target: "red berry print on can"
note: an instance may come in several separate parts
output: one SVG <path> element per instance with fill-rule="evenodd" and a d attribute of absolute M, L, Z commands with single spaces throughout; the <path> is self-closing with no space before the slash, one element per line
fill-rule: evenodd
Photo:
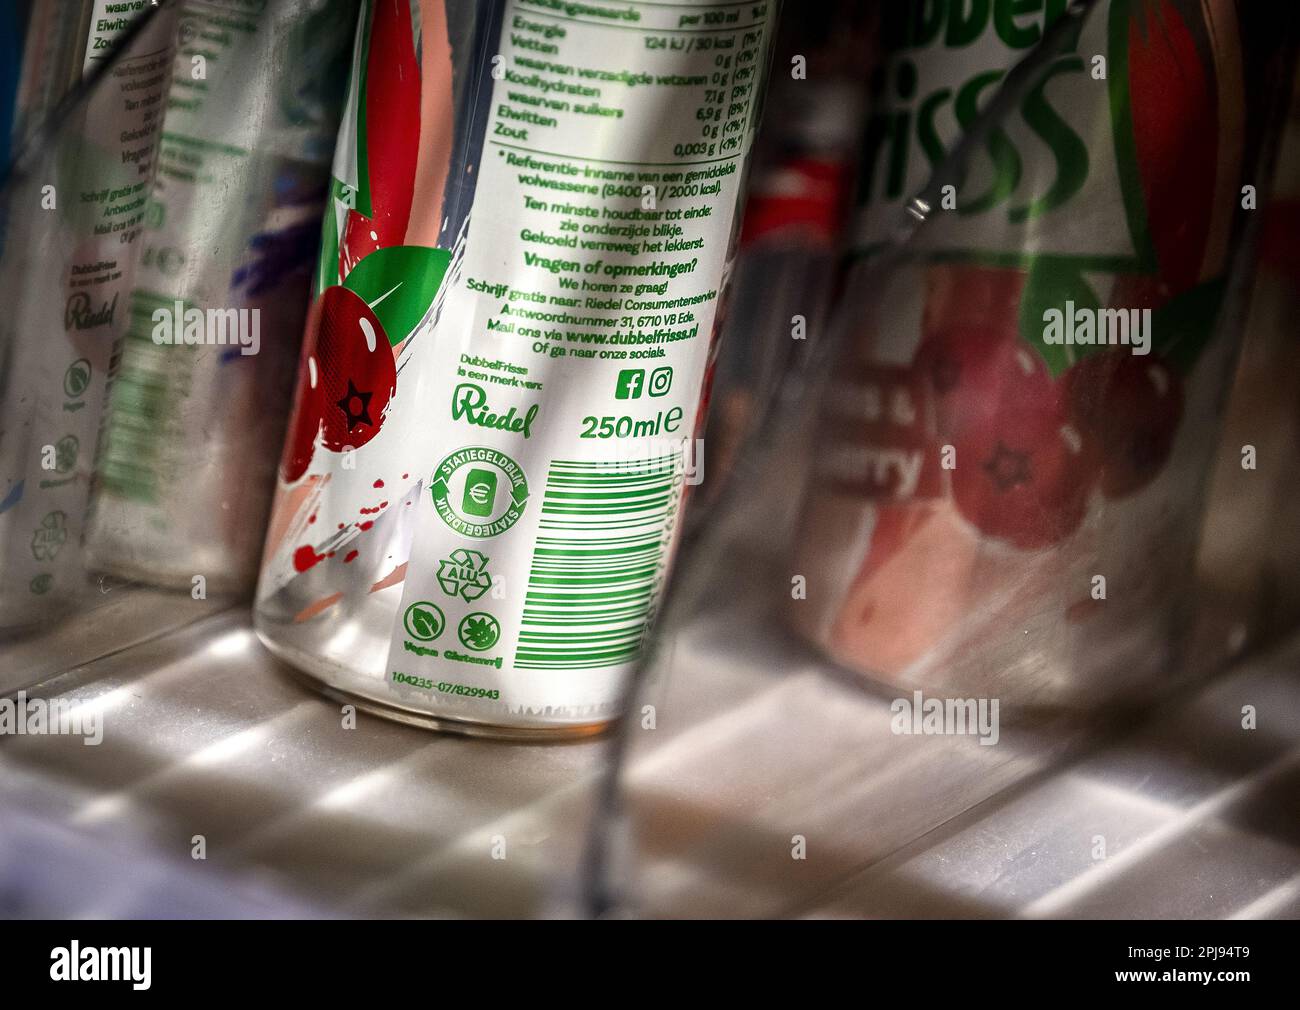
<path fill-rule="evenodd" d="M 396 385 L 395 363 L 387 338 L 376 315 L 358 294 L 336 285 L 321 295 L 320 324 L 316 340 L 321 379 L 321 402 L 324 420 L 322 442 L 330 450 L 340 452 L 365 445 L 379 432 Z"/>
<path fill-rule="evenodd" d="M 1164 466 L 1170 454 L 1183 411 L 1183 388 L 1178 374 L 1156 355 L 1137 356 L 1126 350 L 1114 350 L 1084 358 L 1071 367 L 1061 381 L 1071 421 L 1099 459 L 1101 490 L 1110 499 L 1129 496 L 1149 484 Z"/>

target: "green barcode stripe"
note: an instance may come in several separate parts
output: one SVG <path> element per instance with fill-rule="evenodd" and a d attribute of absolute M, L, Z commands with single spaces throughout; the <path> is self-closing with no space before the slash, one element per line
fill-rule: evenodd
<path fill-rule="evenodd" d="M 515 662 L 522 669 L 594 669 L 630 662 L 637 657 L 655 609 L 655 599 L 668 545 L 667 531 L 676 506 L 673 477 L 681 459 L 675 454 L 634 462 L 555 461 L 549 471 L 540 510 L 542 530 L 532 560 Z"/>

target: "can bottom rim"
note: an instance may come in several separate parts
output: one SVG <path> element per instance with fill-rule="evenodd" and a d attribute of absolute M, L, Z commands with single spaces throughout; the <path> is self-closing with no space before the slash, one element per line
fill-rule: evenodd
<path fill-rule="evenodd" d="M 397 705 L 331 684 L 324 676 L 300 666 L 302 658 L 296 652 L 259 631 L 258 638 L 284 665 L 285 672 L 304 686 L 335 701 L 354 705 L 361 711 L 414 727 L 478 738 L 504 741 L 561 743 L 588 740 L 610 732 L 620 720 L 610 719 L 589 723 L 548 726 L 520 726 L 447 717 Z"/>

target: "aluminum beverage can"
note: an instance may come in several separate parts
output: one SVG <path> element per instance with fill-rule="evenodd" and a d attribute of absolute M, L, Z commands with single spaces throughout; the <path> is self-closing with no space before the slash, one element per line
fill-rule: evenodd
<path fill-rule="evenodd" d="M 985 134 L 958 183 L 947 187 L 901 263 L 840 309 L 841 324 L 854 335 L 826 395 L 818 435 L 821 444 L 804 509 L 794 569 L 808 579 L 807 598 L 788 607 L 796 626 L 841 663 L 882 682 L 949 695 L 995 695 L 1034 707 L 1076 707 L 1141 698 L 1167 684 L 1191 640 L 1191 575 L 1219 412 L 1239 344 L 1232 278 L 1250 209 L 1247 186 L 1260 184 L 1265 61 L 1247 58 L 1273 14 L 1225 0 L 1100 0 L 1084 15 L 1051 1 L 1012 15 L 1001 5 L 899 4 L 887 9 L 883 64 L 866 133 L 853 277 L 866 277 L 934 167 L 995 94 L 1009 71 L 1055 26 L 1062 45 L 1011 111 Z M 1289 37 L 1285 17 L 1275 21 L 1277 42 Z"/>
<path fill-rule="evenodd" d="M 685 449 L 694 427 L 778 10 L 776 4 L 602 4 L 421 2 L 417 21 L 409 4 L 375 0 L 364 7 L 326 221 L 320 272 L 256 601 L 256 627 L 265 643 L 331 693 L 396 719 L 484 735 L 549 736 L 595 732 L 617 717 L 622 688 L 653 618 L 678 531 Z"/>
<path fill-rule="evenodd" d="M 9 310 L 0 324 L 0 609 L 0 627 L 30 626 L 65 608 L 85 584 L 80 548 L 94 452 L 110 359 L 124 326 L 137 244 L 143 225 L 175 40 L 175 4 L 143 5 L 111 18 L 103 2 L 45 5 L 34 10 L 20 99 L 19 128 L 27 143 L 13 169 L 0 280 Z M 35 143 L 30 138 L 72 85 L 67 74 L 90 74 L 110 52 L 114 58 L 87 95 Z"/>
<path fill-rule="evenodd" d="M 260 5 L 193 0 L 180 7 L 180 38 L 159 153 L 159 166 L 131 298 L 129 326 L 110 375 L 109 402 L 100 443 L 87 545 L 92 566 L 116 575 L 194 591 L 249 592 L 255 580 L 297 360 L 355 19 L 356 3 L 297 0 Z"/>

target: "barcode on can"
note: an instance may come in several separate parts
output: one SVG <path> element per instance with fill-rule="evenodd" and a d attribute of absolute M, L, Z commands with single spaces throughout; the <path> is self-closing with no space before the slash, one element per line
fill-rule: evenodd
<path fill-rule="evenodd" d="M 674 453 L 635 462 L 554 461 L 549 470 L 541 511 L 540 530 L 531 565 L 515 665 L 526 669 L 592 669 L 630 662 L 638 656 L 654 611 L 678 504 L 674 489 L 682 456 Z"/>

